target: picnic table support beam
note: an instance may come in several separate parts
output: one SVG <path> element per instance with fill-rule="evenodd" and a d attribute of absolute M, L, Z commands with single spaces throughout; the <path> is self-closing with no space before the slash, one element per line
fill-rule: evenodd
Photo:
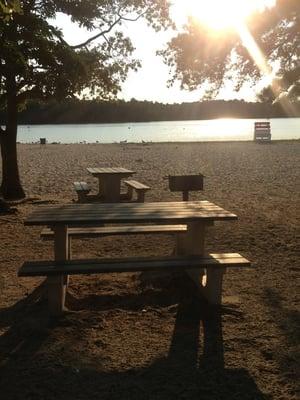
<path fill-rule="evenodd" d="M 177 243 L 176 254 L 181 255 L 204 255 L 205 226 L 202 222 L 191 222 L 187 224 L 187 229 L 186 233 L 179 233 L 177 236 Z M 204 274 L 204 269 L 197 269 L 195 270 L 187 270 L 187 273 L 190 277 L 196 284 L 199 288 L 201 285 L 202 277 Z"/>
<path fill-rule="evenodd" d="M 99 177 L 99 193 L 103 194 L 104 197 L 106 202 L 119 202 L 120 200 L 120 195 L 121 181 L 120 176 L 116 176 L 110 175 L 110 176 L 103 178 L 105 177 Z"/>
<path fill-rule="evenodd" d="M 133 196 L 133 187 L 129 185 L 127 187 L 126 200 L 132 200 Z"/>
<path fill-rule="evenodd" d="M 202 294 L 211 304 L 220 305 L 222 300 L 222 289 L 223 275 L 226 271 L 226 269 L 210 268 L 208 269 L 200 269 L 188 270 L 187 273 L 197 286 Z M 177 238 L 177 246 L 176 253 L 180 255 L 204 255 L 205 241 L 205 230 L 209 224 L 198 222 L 187 223 L 187 233 L 178 233 Z"/>
<path fill-rule="evenodd" d="M 48 298 L 49 310 L 52 315 L 57 316 L 61 315 L 65 308 L 65 301 L 66 291 L 69 279 L 68 275 L 64 276 L 60 275 L 60 276 L 51 277 L 47 278 L 48 292 Z M 55 261 L 66 261 L 69 257 L 69 241 L 67 229 L 67 225 L 58 225 L 54 227 L 54 255 Z"/>
<path fill-rule="evenodd" d="M 183 201 L 188 201 L 189 199 L 189 192 L 187 191 L 183 191 L 182 193 L 183 197 Z"/>
<path fill-rule="evenodd" d="M 137 196 L 137 202 L 142 203 L 144 203 L 145 199 L 145 191 L 138 191 Z"/>
<path fill-rule="evenodd" d="M 216 305 L 221 305 L 222 301 L 222 292 L 223 276 L 226 272 L 226 268 L 223 269 L 219 268 L 210 268 L 206 270 L 206 274 L 205 279 L 202 283 L 203 284 L 202 289 L 202 291 L 205 297 L 209 302 L 210 303 Z"/>

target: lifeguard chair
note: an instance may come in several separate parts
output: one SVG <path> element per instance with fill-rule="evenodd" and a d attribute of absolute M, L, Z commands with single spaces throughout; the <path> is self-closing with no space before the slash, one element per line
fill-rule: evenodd
<path fill-rule="evenodd" d="M 271 140 L 271 131 L 270 122 L 255 122 L 254 125 L 254 141 L 259 142 L 270 142 Z"/>

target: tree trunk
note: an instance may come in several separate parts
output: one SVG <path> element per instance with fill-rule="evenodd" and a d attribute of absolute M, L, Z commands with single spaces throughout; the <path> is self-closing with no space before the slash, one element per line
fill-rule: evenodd
<path fill-rule="evenodd" d="M 16 141 L 17 137 L 17 126 L 14 130 L 8 130 L 3 134 L 1 134 L 1 145 L 2 167 L 2 175 L 1 194 L 5 200 L 19 200 L 24 198 L 25 194 L 20 181 L 18 168 L 17 155 Z"/>
<path fill-rule="evenodd" d="M 2 163 L 2 181 L 0 190 L 3 198 L 6 200 L 19 200 L 25 198 L 25 194 L 20 181 L 17 157 L 17 107 L 16 94 L 14 80 L 10 84 L 8 93 L 7 110 L 7 122 L 5 131 L 0 132 L 0 139 Z"/>

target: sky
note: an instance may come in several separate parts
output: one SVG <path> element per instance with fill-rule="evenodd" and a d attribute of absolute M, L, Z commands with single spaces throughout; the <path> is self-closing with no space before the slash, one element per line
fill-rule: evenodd
<path fill-rule="evenodd" d="M 127 79 L 123 84 L 119 97 L 126 100 L 132 99 L 154 101 L 165 103 L 177 103 L 198 101 L 204 93 L 204 88 L 192 91 L 180 90 L 180 82 L 176 82 L 172 87 L 168 88 L 167 83 L 169 76 L 169 69 L 163 62 L 162 58 L 156 55 L 156 51 L 162 48 L 172 35 L 171 31 L 166 32 L 162 31 L 158 33 L 153 30 L 142 20 L 133 22 L 125 21 L 123 29 L 125 34 L 128 34 L 132 41 L 135 48 L 134 57 L 141 59 L 142 67 L 136 72 L 130 71 Z M 188 14 L 191 13 L 199 18 L 204 23 L 211 25 L 212 29 L 219 29 L 224 23 L 233 24 L 236 19 L 243 17 L 252 10 L 264 6 L 272 6 L 275 0 L 174 0 L 174 5 L 171 11 L 172 16 L 178 25 L 184 23 Z M 56 18 L 56 24 L 63 29 L 65 39 L 71 44 L 77 44 L 90 35 L 70 22 L 69 18 L 61 14 Z M 232 99 L 243 99 L 247 101 L 255 101 L 256 89 L 248 85 L 244 85 L 238 93 L 234 91 L 232 83 L 228 82 L 224 88 L 219 93 L 218 98 L 227 100 Z M 216 6 L 220 7 L 219 20 L 216 16 Z"/>

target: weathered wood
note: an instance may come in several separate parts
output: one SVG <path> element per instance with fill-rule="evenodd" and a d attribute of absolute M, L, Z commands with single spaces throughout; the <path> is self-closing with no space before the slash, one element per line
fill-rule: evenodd
<path fill-rule="evenodd" d="M 127 187 L 128 189 L 127 196 L 126 196 L 128 200 L 131 200 L 133 195 L 133 189 L 136 191 L 137 195 L 137 202 L 143 203 L 145 198 L 145 193 L 152 188 L 142 183 L 135 180 L 127 180 L 123 182 Z"/>
<path fill-rule="evenodd" d="M 95 225 L 103 223 L 147 223 L 151 222 L 156 223 L 165 223 L 167 222 L 179 224 L 200 220 L 205 221 L 236 220 L 237 216 L 209 202 L 202 201 L 196 202 L 134 203 L 104 204 L 95 203 L 89 204 L 75 204 L 56 206 L 41 206 L 34 211 L 25 221 L 25 225 L 57 225 L 64 224 L 68 225 L 85 224 L 91 224 Z"/>
<path fill-rule="evenodd" d="M 222 269 L 199 269 L 187 270 L 188 274 L 195 283 L 203 296 L 212 304 L 220 305 L 222 300 L 222 289 L 223 275 L 226 271 L 226 268 Z M 177 254 L 184 254 L 189 255 L 194 254 L 203 255 L 205 243 L 204 242 L 206 225 L 200 222 L 188 223 L 186 235 L 182 233 L 177 236 L 177 248 L 176 250 Z"/>
<path fill-rule="evenodd" d="M 86 182 L 73 182 L 74 188 L 78 196 L 78 201 L 79 203 L 83 203 L 87 200 L 87 196 L 90 191 L 91 190 Z"/>
<path fill-rule="evenodd" d="M 112 175 L 108 176 L 98 176 L 99 180 L 99 192 L 101 189 L 101 194 L 106 202 L 112 203 L 121 201 L 120 200 L 121 182 L 121 177 L 119 176 Z"/>
<path fill-rule="evenodd" d="M 223 254 L 211 254 L 203 256 L 197 256 L 158 257 L 132 258 L 85 260 L 69 260 L 54 262 L 56 261 L 35 261 L 25 262 L 20 269 L 18 273 L 19 277 L 34 276 L 53 276 L 83 274 L 114 273 L 148 271 L 168 271 L 172 272 L 192 269 L 201 268 L 221 270 L 228 267 L 232 267 L 236 268 L 243 267 L 250 267 L 250 262 L 238 253 L 227 253 Z"/>
<path fill-rule="evenodd" d="M 97 178 L 98 178 L 99 182 L 99 196 L 106 202 L 111 203 L 115 203 L 120 202 L 121 194 L 120 195 L 121 179 L 126 178 L 130 176 L 136 172 L 124 168 L 118 167 L 108 167 L 100 168 L 94 167 L 96 168 L 87 168 L 87 171 Z"/>
<path fill-rule="evenodd" d="M 127 180 L 123 182 L 126 184 L 126 185 L 131 187 L 136 190 L 150 190 L 150 187 L 138 181 L 134 180 Z"/>
<path fill-rule="evenodd" d="M 135 225 L 123 226 L 89 227 L 72 228 L 72 227 L 68 229 L 68 237 L 80 238 L 91 237 L 96 237 L 110 235 L 146 234 L 163 233 L 172 233 L 185 232 L 188 226 L 181 224 L 183 225 Z M 50 228 L 44 228 L 41 233 L 41 237 L 46 240 L 53 240 L 54 236 L 54 231 Z"/>
<path fill-rule="evenodd" d="M 127 174 L 129 176 L 135 173 L 134 171 L 125 168 L 119 167 L 103 167 L 97 168 L 99 167 L 89 168 L 91 167 L 87 168 L 88 172 L 94 175 L 102 174 L 103 175 L 108 174 L 106 175 L 111 175 L 118 174 L 125 175 Z"/>
<path fill-rule="evenodd" d="M 194 255 L 203 256 L 204 252 L 205 238 L 205 231 L 206 227 L 204 223 L 198 221 L 196 222 L 192 222 L 187 224 L 187 230 L 185 234 L 181 234 L 177 236 L 177 243 L 176 254 L 181 255 Z M 187 273 L 196 284 L 196 285 L 201 287 L 202 277 L 204 274 L 204 269 L 195 269 L 186 271 Z"/>
<path fill-rule="evenodd" d="M 57 275 L 47 278 L 49 312 L 53 315 L 58 316 L 64 311 L 64 309 L 66 290 L 68 283 L 68 274 L 55 274 Z M 68 257 L 68 237 L 67 226 L 64 225 L 55 227 L 54 244 L 54 254 L 55 262 L 63 262 L 67 261 Z"/>

